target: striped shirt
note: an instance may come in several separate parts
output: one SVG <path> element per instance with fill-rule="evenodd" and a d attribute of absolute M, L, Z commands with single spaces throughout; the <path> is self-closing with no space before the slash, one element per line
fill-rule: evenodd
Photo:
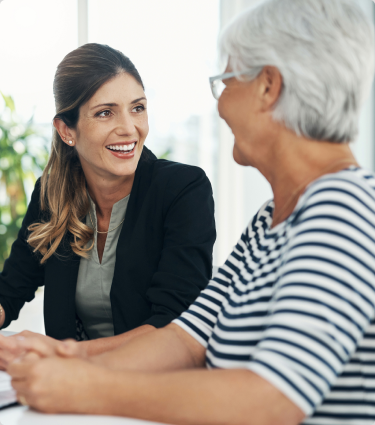
<path fill-rule="evenodd" d="M 273 201 L 266 203 L 247 227 L 225 263 L 196 300 L 175 322 L 206 347 L 206 364 L 208 368 L 244 368 L 255 372 L 276 387 L 306 413 L 305 425 L 340 425 L 344 424 L 371 425 L 375 420 L 375 175 L 359 168 L 351 167 L 345 170 L 319 178 L 308 186 L 289 218 L 272 229 Z"/>

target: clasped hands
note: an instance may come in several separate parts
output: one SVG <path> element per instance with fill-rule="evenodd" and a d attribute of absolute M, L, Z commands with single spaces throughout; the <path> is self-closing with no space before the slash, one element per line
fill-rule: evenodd
<path fill-rule="evenodd" d="M 0 370 L 7 370 L 8 366 L 17 359 L 18 360 L 25 359 L 30 353 L 34 354 L 33 358 L 42 358 L 58 356 L 63 357 L 70 357 L 87 358 L 87 353 L 82 345 L 73 340 L 60 341 L 44 335 L 28 331 L 25 331 L 11 336 L 5 337 L 0 334 Z"/>
<path fill-rule="evenodd" d="M 51 413 L 58 412 L 78 411 L 78 394 L 72 393 L 71 388 L 78 388 L 77 383 L 86 383 L 90 374 L 87 369 L 95 368 L 97 367 L 83 360 L 88 357 L 83 345 L 73 340 L 59 341 L 46 336 L 27 331 L 15 335 L 6 337 L 0 335 L 0 369 L 8 372 L 12 378 L 12 386 L 17 392 L 17 398 L 23 404 L 27 403 L 38 410 Z"/>

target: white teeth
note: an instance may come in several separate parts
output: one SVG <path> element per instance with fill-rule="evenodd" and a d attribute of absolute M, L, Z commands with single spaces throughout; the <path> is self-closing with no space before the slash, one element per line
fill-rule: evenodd
<path fill-rule="evenodd" d="M 109 149 L 118 151 L 118 150 L 126 152 L 129 152 L 133 150 L 135 146 L 135 143 L 133 143 L 129 145 L 111 145 L 107 146 Z"/>
<path fill-rule="evenodd" d="M 135 144 L 136 143 L 133 143 L 130 145 L 125 146 L 125 150 L 130 151 L 134 148 Z"/>

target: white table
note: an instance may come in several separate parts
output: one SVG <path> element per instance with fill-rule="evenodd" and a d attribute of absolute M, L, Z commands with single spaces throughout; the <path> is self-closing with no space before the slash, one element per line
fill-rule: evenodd
<path fill-rule="evenodd" d="M 153 425 L 157 424 L 162 425 L 159 423 L 139 420 L 135 419 L 106 416 L 80 415 L 53 415 L 38 413 L 24 406 L 17 406 L 0 410 L 0 425 Z"/>

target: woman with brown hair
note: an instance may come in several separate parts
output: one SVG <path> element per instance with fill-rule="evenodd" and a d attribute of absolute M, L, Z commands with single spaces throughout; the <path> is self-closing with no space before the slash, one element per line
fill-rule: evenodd
<path fill-rule="evenodd" d="M 224 31 L 220 43 L 222 56 L 228 60 L 224 73 L 210 78 L 213 95 L 218 101 L 218 112 L 234 133 L 233 157 L 238 164 L 256 167 L 270 182 L 275 197 L 262 206 L 242 234 L 226 261 L 189 309 L 166 327 L 134 339 L 124 346 L 88 359 L 62 358 L 80 354 L 74 341 L 59 343 L 53 358 L 40 341 L 33 342 L 31 338 L 20 342 L 30 353 L 7 368 L 19 401 L 43 412 L 71 412 L 132 417 L 177 425 L 373 425 L 375 420 L 375 265 L 375 173 L 362 169 L 352 154 L 349 143 L 357 138 L 360 110 L 373 82 L 375 57 L 374 27 L 355 0 L 266 0 L 235 18 Z"/>
<path fill-rule="evenodd" d="M 56 339 L 72 338 L 89 340 L 81 343 L 82 351 L 88 354 L 100 353 L 124 343 L 136 336 L 167 325 L 191 304 L 208 282 L 212 268 L 212 250 L 215 239 L 214 209 L 211 184 L 200 168 L 157 159 L 144 145 L 148 132 L 147 101 L 141 77 L 131 61 L 120 52 L 105 45 L 87 44 L 68 54 L 58 66 L 54 82 L 56 110 L 51 154 L 41 179 L 37 181 L 21 230 L 0 276 L 0 327 L 5 328 L 15 319 L 25 302 L 31 301 L 37 288 L 45 285 L 44 315 L 46 334 L 51 338 L 40 336 L 53 345 Z M 3 367 L 17 354 L 15 338 L 0 338 L 0 358 Z"/>

